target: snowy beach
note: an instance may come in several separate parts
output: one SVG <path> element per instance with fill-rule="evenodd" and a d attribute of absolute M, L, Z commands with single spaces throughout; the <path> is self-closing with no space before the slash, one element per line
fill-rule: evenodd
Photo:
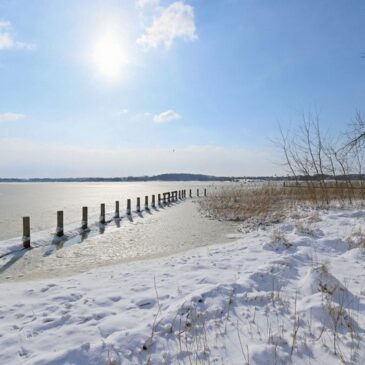
<path fill-rule="evenodd" d="M 231 230 L 234 242 L 197 248 L 170 256 L 123 263 L 89 270 L 80 274 L 38 280 L 2 282 L 0 286 L 0 364 L 52 365 L 149 364 L 339 364 L 344 363 L 363 364 L 365 360 L 364 331 L 365 327 L 364 252 L 365 234 L 364 230 L 365 216 L 362 210 L 354 209 L 315 210 L 308 208 L 298 208 L 282 222 L 274 225 L 265 225 L 248 231 L 241 227 L 241 233 Z M 107 243 L 107 235 L 99 237 Z"/>

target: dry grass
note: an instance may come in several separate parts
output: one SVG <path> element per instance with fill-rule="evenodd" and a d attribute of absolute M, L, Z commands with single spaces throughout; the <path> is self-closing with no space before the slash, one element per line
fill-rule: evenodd
<path fill-rule="evenodd" d="M 268 185 L 267 185 L 259 188 L 244 189 L 246 188 L 234 189 L 226 189 L 209 196 L 205 199 L 200 201 L 201 207 L 213 217 L 222 219 L 242 221 L 252 217 L 256 217 L 265 216 L 269 213 L 273 213 L 278 212 L 283 205 L 284 199 L 284 188 Z"/>
<path fill-rule="evenodd" d="M 333 201 L 342 202 L 347 202 L 351 203 L 355 200 L 365 200 L 365 187 L 362 181 L 350 181 L 332 182 L 322 183 L 309 181 L 307 182 L 303 182 L 297 185 L 293 183 L 285 187 L 285 195 L 297 201 L 309 201 L 321 206 L 327 205 Z"/>
<path fill-rule="evenodd" d="M 309 204 L 313 207 L 318 207 L 323 208 L 330 207 L 332 203 L 344 205 L 351 204 L 356 201 L 362 204 L 365 200 L 365 190 L 360 183 L 354 182 L 350 184 L 346 182 L 336 184 L 332 183 L 321 185 L 318 183 L 309 182 L 296 186 L 292 185 L 284 187 L 277 184 L 267 184 L 260 187 L 248 187 L 230 188 L 223 189 L 215 193 L 200 201 L 201 208 L 212 217 L 225 220 L 244 221 L 252 217 L 263 219 L 267 219 L 269 216 L 271 222 L 279 221 L 284 217 L 286 210 L 292 208 L 297 205 Z M 317 213 L 317 216 L 313 215 L 313 222 L 318 221 L 319 217 Z"/>
<path fill-rule="evenodd" d="M 361 228 L 357 228 L 357 229 L 353 231 L 351 235 L 347 238 L 346 243 L 348 244 L 348 248 L 350 249 L 357 248 L 365 248 L 365 233 Z"/>
<path fill-rule="evenodd" d="M 289 242 L 284 233 L 280 229 L 276 228 L 274 228 L 272 233 L 271 236 L 271 244 L 275 247 L 284 247 L 288 248 L 292 246 L 292 243 Z"/>

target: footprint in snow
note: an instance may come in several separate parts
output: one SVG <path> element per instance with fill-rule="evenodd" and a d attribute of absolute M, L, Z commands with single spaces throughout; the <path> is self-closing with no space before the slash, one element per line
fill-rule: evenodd
<path fill-rule="evenodd" d="M 156 301 L 155 299 L 143 299 L 141 300 L 140 300 L 135 303 L 136 305 L 137 306 L 142 309 L 149 309 L 153 307 L 155 305 Z"/>
<path fill-rule="evenodd" d="M 113 297 L 108 297 L 108 299 L 114 302 L 118 302 L 123 298 L 120 296 L 111 296 Z"/>

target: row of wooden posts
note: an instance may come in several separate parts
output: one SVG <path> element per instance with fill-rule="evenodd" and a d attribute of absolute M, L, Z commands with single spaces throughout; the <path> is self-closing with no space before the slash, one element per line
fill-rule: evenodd
<path fill-rule="evenodd" d="M 186 190 L 178 190 L 180 191 L 165 192 L 157 195 L 157 202 L 158 206 L 163 206 L 186 198 Z M 26 215 L 23 219 L 23 248 L 31 248 L 30 220 L 30 217 Z M 64 216 L 63 211 L 57 211 L 57 222 L 56 235 L 60 237 L 64 236 Z M 82 207 L 82 219 L 81 228 L 84 232 L 88 230 L 88 207 Z M 100 206 L 100 218 L 99 220 L 100 224 L 106 224 L 105 204 L 103 202 Z M 115 201 L 115 209 L 114 218 L 120 218 L 119 201 Z M 126 213 L 129 217 L 132 213 L 131 206 L 131 199 L 127 199 L 127 204 Z M 136 212 L 141 213 L 141 206 L 140 197 L 137 197 L 136 206 Z M 156 208 L 156 196 L 152 194 L 151 204 L 151 208 Z M 144 206 L 145 210 L 149 210 L 149 196 L 145 196 L 145 202 Z M 189 193 L 189 197 L 192 198 L 192 191 L 190 188 Z M 197 188 L 197 197 L 200 197 L 200 192 Z M 204 189 L 204 196 L 207 195 L 206 189 Z"/>

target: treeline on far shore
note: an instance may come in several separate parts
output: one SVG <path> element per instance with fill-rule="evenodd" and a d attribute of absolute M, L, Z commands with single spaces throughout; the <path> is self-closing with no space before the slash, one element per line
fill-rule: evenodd
<path fill-rule="evenodd" d="M 294 180 L 299 181 L 306 181 L 309 179 L 313 181 L 320 180 L 331 180 L 333 177 L 329 175 L 313 175 L 308 178 L 308 176 L 296 176 L 295 178 L 292 176 L 245 176 L 239 177 L 215 176 L 196 174 L 175 173 L 173 174 L 164 174 L 152 176 L 139 176 L 117 177 L 84 177 L 74 178 L 70 177 L 64 178 L 0 178 L 0 183 L 35 182 L 136 182 L 159 181 L 229 181 L 233 182 L 248 181 L 290 181 Z M 365 180 L 365 175 L 361 174 L 351 174 L 351 180 Z M 336 179 L 341 180 L 348 179 L 349 176 L 343 176 L 339 175 Z"/>

